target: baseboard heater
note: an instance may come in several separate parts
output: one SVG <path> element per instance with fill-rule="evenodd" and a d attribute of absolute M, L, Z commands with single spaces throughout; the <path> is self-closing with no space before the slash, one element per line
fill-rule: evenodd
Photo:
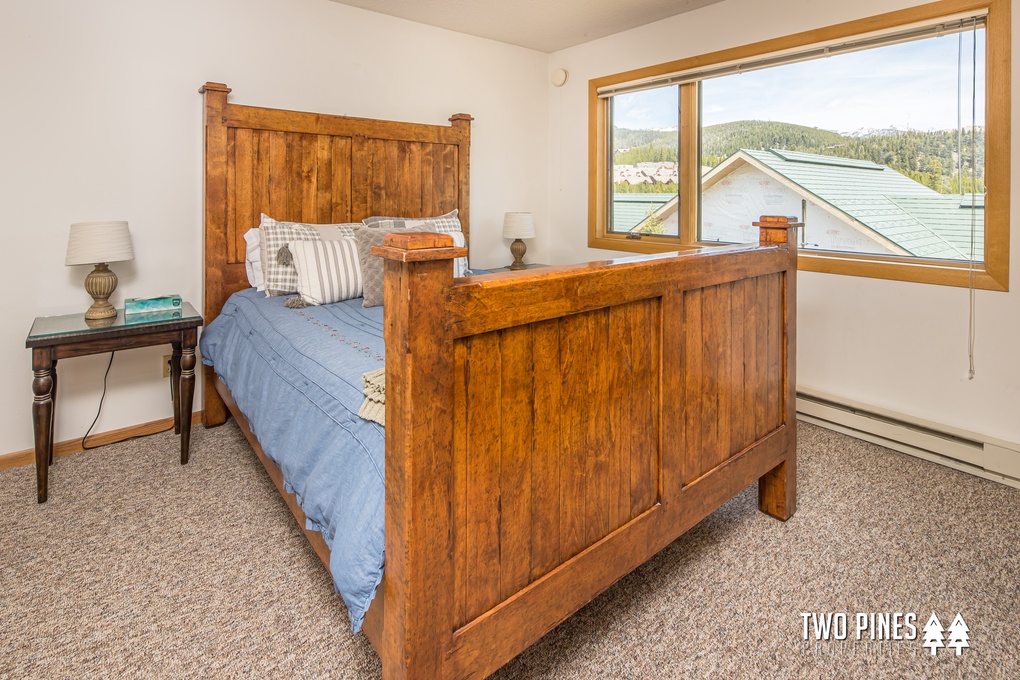
<path fill-rule="evenodd" d="M 817 392 L 797 391 L 797 415 L 802 420 L 911 455 L 1020 489 L 1020 444 L 997 439 L 915 418 L 876 407 Z"/>

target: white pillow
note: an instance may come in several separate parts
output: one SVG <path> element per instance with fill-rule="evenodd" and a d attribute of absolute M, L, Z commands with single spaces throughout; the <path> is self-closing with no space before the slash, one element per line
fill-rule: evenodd
<path fill-rule="evenodd" d="M 265 282 L 262 267 L 260 248 L 260 232 L 259 228 L 252 228 L 245 233 L 244 238 L 246 245 L 245 264 L 247 277 L 250 285 L 260 291 L 265 291 Z"/>
<path fill-rule="evenodd" d="M 362 274 L 357 241 L 351 237 L 337 240 L 309 241 L 290 241 L 288 245 L 297 274 L 297 292 L 305 303 L 312 305 L 327 304 L 362 297 L 363 291 Z"/>

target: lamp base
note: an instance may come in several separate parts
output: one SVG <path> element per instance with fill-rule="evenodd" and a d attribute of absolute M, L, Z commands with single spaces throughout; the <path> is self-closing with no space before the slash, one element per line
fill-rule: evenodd
<path fill-rule="evenodd" d="M 526 252 L 526 245 L 523 240 L 518 238 L 514 240 L 510 246 L 510 250 L 515 259 L 509 267 L 511 271 L 523 270 L 527 268 L 523 261 L 523 257 Z"/>
<path fill-rule="evenodd" d="M 118 281 L 116 274 L 109 269 L 107 263 L 97 263 L 93 271 L 89 273 L 84 282 L 86 292 L 94 299 L 94 303 L 85 313 L 85 320 L 96 320 L 105 319 L 117 316 L 117 310 L 108 301 L 111 294 L 115 291 Z"/>

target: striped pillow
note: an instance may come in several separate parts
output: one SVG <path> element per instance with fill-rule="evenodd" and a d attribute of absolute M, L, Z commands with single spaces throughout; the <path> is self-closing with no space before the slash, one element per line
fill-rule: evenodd
<path fill-rule="evenodd" d="M 297 291 L 303 301 L 312 305 L 326 304 L 361 297 L 363 287 L 362 276 L 357 243 L 355 239 L 346 238 L 337 240 L 321 241 L 290 241 L 288 246 L 293 258 L 293 263 L 297 271 Z"/>

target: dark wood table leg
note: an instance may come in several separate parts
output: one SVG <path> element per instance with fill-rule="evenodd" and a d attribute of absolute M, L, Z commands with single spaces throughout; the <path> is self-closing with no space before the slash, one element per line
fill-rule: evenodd
<path fill-rule="evenodd" d="M 175 434 L 181 434 L 182 417 L 180 393 L 181 371 L 181 342 L 172 342 L 171 373 L 170 377 L 174 416 L 174 426 Z"/>
<path fill-rule="evenodd" d="M 195 369 L 196 360 L 194 344 L 196 335 L 194 330 L 191 330 L 191 343 L 183 347 L 180 362 L 181 366 L 180 383 L 180 409 L 179 407 L 181 446 L 181 464 L 187 464 L 189 457 L 190 435 L 191 428 L 193 400 L 195 383 Z"/>
<path fill-rule="evenodd" d="M 54 378 L 53 367 L 54 363 L 46 349 L 35 349 L 33 353 L 33 368 L 34 372 L 33 389 L 34 396 L 33 407 L 33 418 L 37 475 L 37 502 L 42 503 L 46 502 L 48 494 L 48 468 L 52 459 L 54 406 L 53 397 Z"/>
<path fill-rule="evenodd" d="M 53 445 L 55 441 L 54 435 L 55 425 L 55 418 L 51 407 L 49 442 L 50 440 L 48 462 L 51 466 L 54 460 Z M 52 364 L 51 375 L 52 384 L 51 393 L 51 402 L 55 405 L 57 398 L 57 379 L 58 375 L 57 368 L 57 361 L 53 360 Z"/>

